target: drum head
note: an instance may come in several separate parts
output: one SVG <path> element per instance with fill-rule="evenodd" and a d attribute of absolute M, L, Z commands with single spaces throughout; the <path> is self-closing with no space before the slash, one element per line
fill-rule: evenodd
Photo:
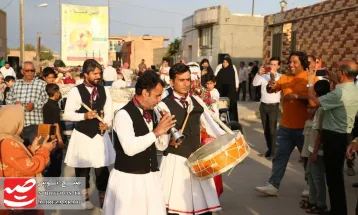
<path fill-rule="evenodd" d="M 191 155 L 188 159 L 188 161 L 189 163 L 196 162 L 199 160 L 201 160 L 217 152 L 222 148 L 226 146 L 227 144 L 232 143 L 232 140 L 238 137 L 241 133 L 237 131 L 238 132 L 234 132 L 234 134 L 230 134 L 228 133 L 219 137 L 215 140 L 201 147 Z"/>

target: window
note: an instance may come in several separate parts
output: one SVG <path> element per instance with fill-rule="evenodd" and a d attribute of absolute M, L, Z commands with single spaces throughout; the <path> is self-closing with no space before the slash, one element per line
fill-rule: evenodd
<path fill-rule="evenodd" d="M 118 45 L 118 41 L 116 40 L 109 40 L 109 44 L 110 52 L 115 52 L 115 47 L 117 43 Z"/>
<path fill-rule="evenodd" d="M 282 33 L 275 33 L 277 34 L 273 34 L 273 40 L 272 53 L 272 57 L 281 57 L 282 47 Z"/>
<path fill-rule="evenodd" d="M 212 45 L 212 33 L 213 31 L 211 26 L 209 27 L 201 28 L 199 31 L 200 42 L 200 46 L 203 47 L 211 47 Z"/>
<path fill-rule="evenodd" d="M 296 51 L 296 31 L 292 31 L 291 34 L 291 49 L 290 47 L 291 51 L 291 52 Z"/>

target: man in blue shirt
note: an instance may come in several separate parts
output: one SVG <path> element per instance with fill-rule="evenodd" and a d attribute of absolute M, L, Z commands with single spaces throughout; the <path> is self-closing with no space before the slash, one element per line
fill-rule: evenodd
<path fill-rule="evenodd" d="M 122 52 L 121 54 L 122 45 L 122 42 L 120 41 L 117 42 L 119 43 L 115 46 L 116 56 L 116 61 L 122 62 L 121 61 Z M 120 64 L 121 66 L 121 63 Z"/>

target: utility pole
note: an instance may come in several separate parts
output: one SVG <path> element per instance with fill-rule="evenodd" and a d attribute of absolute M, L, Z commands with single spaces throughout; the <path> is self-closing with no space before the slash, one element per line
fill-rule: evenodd
<path fill-rule="evenodd" d="M 40 60 L 41 44 L 41 38 L 38 32 L 37 37 L 37 56 L 36 54 L 37 68 L 38 72 L 41 72 L 40 69 L 41 71 Z"/>
<path fill-rule="evenodd" d="M 61 0 L 58 0 L 59 8 L 59 30 L 60 44 L 59 57 L 61 60 L 62 46 L 62 29 L 61 22 L 62 24 L 61 15 L 62 11 L 61 10 Z"/>
<path fill-rule="evenodd" d="M 108 31 L 109 35 L 108 36 L 112 35 L 110 33 L 110 0 L 108 0 Z"/>
<path fill-rule="evenodd" d="M 252 16 L 254 16 L 254 8 L 255 0 L 252 0 Z"/>
<path fill-rule="evenodd" d="M 21 66 L 24 61 L 24 0 L 19 0 L 20 6 L 20 64 Z"/>

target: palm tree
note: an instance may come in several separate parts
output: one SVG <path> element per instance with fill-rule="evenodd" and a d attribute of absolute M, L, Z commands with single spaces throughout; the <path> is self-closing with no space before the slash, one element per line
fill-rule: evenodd
<path fill-rule="evenodd" d="M 166 54 L 167 57 L 173 57 L 179 52 L 181 41 L 179 38 L 176 38 L 173 42 L 169 44 L 168 50 Z"/>

